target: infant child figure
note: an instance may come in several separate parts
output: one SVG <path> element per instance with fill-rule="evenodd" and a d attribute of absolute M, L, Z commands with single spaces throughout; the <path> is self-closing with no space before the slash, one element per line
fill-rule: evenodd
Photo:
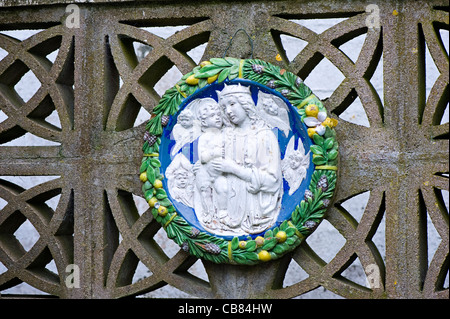
<path fill-rule="evenodd" d="M 194 116 L 193 112 L 189 109 L 184 109 L 178 117 L 178 123 L 174 127 L 172 132 L 174 139 L 176 142 L 175 146 L 173 147 L 171 155 L 174 156 L 184 145 L 192 142 L 198 137 L 200 133 L 194 120 Z"/>
<path fill-rule="evenodd" d="M 203 98 L 199 103 L 196 114 L 201 126 L 202 133 L 198 140 L 198 148 L 199 160 L 194 166 L 194 171 L 196 176 L 195 181 L 196 186 L 200 193 L 201 197 L 201 207 L 196 207 L 196 211 L 201 213 L 201 218 L 205 224 L 210 224 L 213 218 L 216 217 L 220 220 L 227 216 L 227 180 L 220 172 L 213 168 L 211 161 L 217 158 L 222 158 L 224 150 L 224 143 L 221 131 L 224 125 L 224 119 L 222 110 L 217 102 L 211 98 Z"/>

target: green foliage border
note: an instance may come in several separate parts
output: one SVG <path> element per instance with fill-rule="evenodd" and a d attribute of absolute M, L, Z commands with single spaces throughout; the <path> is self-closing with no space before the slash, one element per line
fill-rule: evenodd
<path fill-rule="evenodd" d="M 254 239 L 240 240 L 236 237 L 229 241 L 198 230 L 178 214 L 168 198 L 161 181 L 164 177 L 160 171 L 161 164 L 158 158 L 162 132 L 170 116 L 175 115 L 178 111 L 183 99 L 209 84 L 239 78 L 251 80 L 276 90 L 286 97 L 297 110 L 303 120 L 306 116 L 305 109 L 309 104 L 315 104 L 321 112 L 326 112 L 322 103 L 301 80 L 298 76 L 279 67 L 258 59 L 249 59 L 243 60 L 228 57 L 224 58 L 216 58 L 203 62 L 186 75 L 173 87 L 166 91 L 153 111 L 152 116 L 147 124 L 140 175 L 144 197 L 149 203 L 153 217 L 163 226 L 169 238 L 173 240 L 185 251 L 197 257 L 217 263 L 252 265 L 276 259 L 293 250 L 316 228 L 323 218 L 334 192 L 337 177 L 338 145 L 333 127 L 326 127 L 325 135 L 311 134 L 313 159 L 315 167 L 307 193 L 293 211 L 289 220 L 285 220 L 280 226 L 268 231 Z"/>

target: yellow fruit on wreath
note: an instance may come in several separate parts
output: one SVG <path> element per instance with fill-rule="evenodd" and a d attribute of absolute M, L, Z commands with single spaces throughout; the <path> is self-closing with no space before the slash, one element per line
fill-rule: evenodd
<path fill-rule="evenodd" d="M 308 128 L 307 130 L 308 136 L 312 139 L 314 134 L 316 134 L 316 132 L 315 128 Z"/>
<path fill-rule="evenodd" d="M 158 214 L 163 217 L 167 215 L 168 211 L 168 210 L 165 206 L 162 206 L 158 207 Z"/>
<path fill-rule="evenodd" d="M 213 76 L 207 78 L 207 83 L 210 84 L 217 80 L 217 79 L 219 75 L 220 74 L 217 74 Z"/>
<path fill-rule="evenodd" d="M 139 177 L 142 182 L 144 183 L 148 180 L 147 175 L 147 174 L 148 173 L 144 172 L 142 173 L 141 173 Z"/>
<path fill-rule="evenodd" d="M 266 250 L 261 250 L 258 254 L 258 259 L 265 262 L 271 260 L 271 256 L 269 252 Z"/>
<path fill-rule="evenodd" d="M 157 178 L 153 184 L 154 187 L 157 188 L 162 188 L 163 186 L 163 184 L 161 180 L 158 179 Z"/>
<path fill-rule="evenodd" d="M 287 235 L 285 231 L 278 231 L 276 235 L 274 236 L 277 238 L 278 242 L 282 243 L 286 241 L 287 237 Z"/>
<path fill-rule="evenodd" d="M 241 249 L 245 249 L 246 245 L 246 241 L 240 241 L 238 245 L 239 248 Z"/>
<path fill-rule="evenodd" d="M 195 78 L 195 74 L 193 74 L 186 79 L 186 83 L 193 86 L 198 84 L 199 83 L 199 79 Z"/>
<path fill-rule="evenodd" d="M 339 122 L 335 119 L 328 117 L 327 117 L 323 123 L 322 124 L 322 125 L 327 126 L 331 128 L 336 127 L 338 123 Z"/>
<path fill-rule="evenodd" d="M 152 197 L 148 202 L 148 203 L 150 207 L 154 207 L 155 205 L 158 201 L 156 197 Z"/>
<path fill-rule="evenodd" d="M 202 61 L 200 64 L 201 67 L 203 67 L 207 65 L 211 65 L 212 63 L 209 61 Z"/>
<path fill-rule="evenodd" d="M 313 117 L 317 117 L 318 113 L 319 113 L 319 109 L 317 105 L 313 104 L 310 104 L 305 107 L 305 112 L 307 116 Z"/>
<path fill-rule="evenodd" d="M 256 245 L 259 247 L 263 245 L 264 243 L 264 238 L 261 236 L 257 236 L 255 239 Z"/>

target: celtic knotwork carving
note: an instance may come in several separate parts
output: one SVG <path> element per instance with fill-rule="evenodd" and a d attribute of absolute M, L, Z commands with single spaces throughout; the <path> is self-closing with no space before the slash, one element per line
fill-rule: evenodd
<path fill-rule="evenodd" d="M 321 285 L 337 294 L 350 298 L 354 297 L 379 298 L 385 294 L 385 279 L 386 267 L 384 261 L 384 254 L 380 253 L 373 239 L 385 214 L 387 196 L 396 196 L 382 185 L 371 185 L 371 179 L 359 185 L 341 190 L 337 193 L 336 208 L 331 211 L 327 219 L 341 234 L 346 240 L 344 245 L 328 263 L 321 259 L 306 242 L 294 255 L 294 262 L 300 265 L 309 275 L 307 279 L 286 288 L 273 290 L 273 296 L 293 297 L 314 289 Z M 346 77 L 326 102 L 327 108 L 339 115 L 359 96 L 368 118 L 371 129 L 377 130 L 384 125 L 384 109 L 380 93 L 375 90 L 371 82 L 371 78 L 380 61 L 383 47 L 381 29 L 370 29 L 365 25 L 366 14 L 358 14 L 349 18 L 319 34 L 279 17 L 271 17 L 269 23 L 275 43 L 280 47 L 279 35 L 286 34 L 306 40 L 308 44 L 289 64 L 288 68 L 304 78 L 315 68 L 323 57 L 331 61 Z M 160 266 L 149 261 L 147 257 L 133 251 L 141 249 L 121 242 L 114 257 L 122 267 L 111 269 L 108 276 L 111 287 L 116 282 L 114 278 L 120 278 L 125 273 L 129 264 L 133 270 L 140 259 L 152 271 L 152 275 L 139 282 L 131 284 L 131 278 L 116 285 L 116 291 L 133 291 L 133 294 L 154 290 L 167 280 L 158 279 L 154 269 Z M 154 73 L 155 78 L 149 78 L 135 75 L 129 79 L 139 79 L 141 86 L 150 83 L 154 85 L 164 72 L 155 73 L 151 65 L 162 64 L 167 71 L 172 63 L 162 63 L 161 57 L 153 57 L 149 54 L 146 58 L 154 63 L 142 61 L 137 64 L 128 65 L 125 74 L 144 68 L 139 73 L 147 76 Z M 342 205 L 347 199 L 370 189 L 369 201 L 359 222 L 352 217 L 350 212 L 344 209 Z M 346 279 L 342 274 L 357 258 L 370 279 L 366 285 L 359 285 Z M 354 63 L 339 49 L 341 45 L 362 34 L 366 35 L 359 57 Z M 435 270 L 429 271 L 428 282 L 435 282 L 436 277 L 442 281 L 445 274 L 440 266 L 445 262 L 445 243 L 441 245 L 431 266 Z M 141 246 L 145 234 L 155 235 L 159 227 L 153 220 L 147 227 L 148 231 L 133 235 L 135 245 Z M 117 56 L 123 52 L 123 44 L 120 50 L 110 41 L 112 55 L 116 64 Z M 355 132 L 368 129 L 357 127 L 349 123 L 342 131 L 351 130 Z M 196 296 L 208 295 L 209 288 L 189 292 Z M 180 251 L 175 256 L 181 260 L 176 268 L 186 262 L 184 253 Z M 160 96 L 150 89 L 146 91 L 146 96 L 157 100 Z M 143 247 L 154 247 L 146 252 L 154 255 L 158 245 L 148 243 Z M 187 292 L 187 286 L 173 280 L 171 284 Z M 116 190 L 110 198 L 121 198 Z M 124 68 L 125 64 L 116 68 Z M 190 268 L 185 264 L 182 268 Z M 443 112 L 442 106 L 438 109 Z M 153 43 L 152 47 L 159 45 Z M 141 104 L 143 100 L 135 103 Z M 148 105 L 154 105 L 155 101 Z"/>
<path fill-rule="evenodd" d="M 422 130 L 429 130 L 434 141 L 449 140 L 449 123 L 443 120 L 444 112 L 449 102 L 449 56 L 444 46 L 440 30 L 449 29 L 449 14 L 439 10 L 432 10 L 432 21 L 419 21 L 418 29 L 419 45 L 419 56 L 421 63 L 421 72 L 425 75 L 421 80 L 421 86 L 425 88 L 425 80 L 428 70 L 425 66 L 425 45 L 429 50 L 431 57 L 439 72 L 439 76 L 432 85 L 429 94 L 425 97 L 425 89 L 421 92 L 418 114 L 418 122 Z M 425 217 L 428 215 L 442 241 L 439 245 L 427 266 L 423 289 L 424 294 L 431 296 L 443 296 L 449 292 L 443 288 L 445 278 L 448 273 L 449 257 L 448 222 L 449 218 L 448 203 L 449 180 L 448 175 L 448 164 L 440 165 L 436 163 L 430 171 L 432 174 L 427 174 L 421 179 L 416 201 L 419 213 L 422 217 L 422 231 L 427 234 Z M 424 251 L 430 249 L 425 246 Z"/>
<path fill-rule="evenodd" d="M 153 87 L 169 69 L 174 66 L 182 73 L 186 73 L 195 66 L 195 62 L 185 53 L 191 49 L 207 41 L 212 27 L 210 21 L 206 20 L 193 25 L 178 32 L 166 39 L 161 38 L 142 29 L 130 25 L 120 24 L 116 25 L 112 34 L 107 36 L 109 46 L 112 72 L 122 78 L 123 86 L 118 87 L 118 77 L 108 80 L 116 82 L 109 85 L 116 96 L 112 98 L 111 105 L 107 115 L 106 128 L 120 131 L 132 127 L 141 106 L 150 113 L 152 109 L 158 102 L 160 97 Z M 139 62 L 133 47 L 134 42 L 143 43 L 153 49 Z"/>
<path fill-rule="evenodd" d="M 360 14 L 351 17 L 329 28 L 322 33 L 318 34 L 303 26 L 279 17 L 271 17 L 272 34 L 280 52 L 284 52 L 280 36 L 285 35 L 293 36 L 309 42 L 289 64 L 289 68 L 305 79 L 318 64 L 325 57 L 342 72 L 345 78 L 325 103 L 328 109 L 339 115 L 359 96 L 372 128 L 383 124 L 383 108 L 382 103 L 370 80 L 380 60 L 382 50 L 381 35 L 381 29 L 368 29 L 365 23 L 366 14 Z M 294 261 L 310 276 L 298 283 L 273 292 L 285 296 L 293 296 L 307 292 L 316 288 L 321 285 L 334 292 L 351 298 L 353 294 L 372 296 L 382 294 L 384 289 L 384 280 L 385 266 L 382 257 L 372 239 L 379 225 L 384 213 L 385 197 L 383 188 L 371 189 L 369 202 L 359 223 L 340 205 L 346 200 L 363 191 L 365 186 L 361 185 L 357 189 L 338 190 L 336 208 L 330 212 L 327 219 L 339 232 L 346 240 L 344 245 L 329 263 L 320 258 L 307 243 L 303 244 L 299 250 L 293 255 Z M 372 290 L 348 280 L 341 275 L 358 257 L 364 269 L 373 265 L 379 270 L 380 277 L 379 284 Z M 339 49 L 340 46 L 362 34 L 367 34 L 358 59 L 354 62 Z M 342 123 L 346 126 L 351 123 Z"/>
<path fill-rule="evenodd" d="M 62 26 L 56 26 L 40 32 L 21 42 L 14 38 L 0 34 L 0 46 L 9 53 L 0 62 L 0 107 L 7 117 L 0 125 L 0 143 L 8 142 L 29 132 L 51 141 L 60 142 L 62 133 L 73 128 L 73 49 L 73 38 L 69 36 L 63 36 Z M 14 88 L 23 75 L 30 71 L 32 72 L 40 82 L 40 87 L 26 103 Z M 59 116 L 61 127 L 56 126 L 45 120 L 56 109 Z M 45 56 L 58 49 L 58 55 L 53 63 Z"/>
<path fill-rule="evenodd" d="M 349 18 L 329 28 L 322 33 L 318 34 L 303 26 L 278 17 L 272 17 L 273 33 L 275 41 L 280 47 L 281 43 L 279 39 L 281 34 L 287 34 L 301 39 L 308 42 L 304 49 L 290 62 L 289 67 L 304 80 L 308 75 L 318 64 L 325 57 L 335 65 L 341 71 L 345 78 L 339 86 L 325 103 L 328 109 L 339 115 L 359 96 L 366 112 L 370 125 L 381 125 L 383 116 L 383 108 L 382 103 L 370 80 L 380 60 L 382 51 L 381 34 L 381 28 L 367 28 L 366 22 L 367 14 L 360 14 Z M 339 46 L 363 34 L 367 34 L 358 59 L 355 63 L 340 50 Z"/>
<path fill-rule="evenodd" d="M 449 71 L 448 52 L 446 52 L 439 30 L 444 29 L 448 29 L 448 16 L 441 11 L 433 10 L 433 22 L 424 21 L 419 24 L 419 36 L 420 42 L 419 47 L 422 66 L 422 71 L 426 77 L 425 62 L 425 43 L 432 57 L 432 59 L 440 74 L 433 85 L 427 98 L 423 97 L 419 106 L 419 123 L 425 126 L 437 126 L 433 129 L 437 131 L 432 135 L 436 138 L 443 138 L 446 132 L 448 137 L 448 124 L 440 126 L 443 114 L 448 103 L 449 97 L 448 88 L 449 90 Z M 421 79 L 423 87 L 425 84 L 425 76 Z"/>
<path fill-rule="evenodd" d="M 105 129 L 120 131 L 132 128 L 141 107 L 150 112 L 158 102 L 160 97 L 153 87 L 172 66 L 185 73 L 196 65 L 186 52 L 199 45 L 208 41 L 210 31 L 212 27 L 210 21 L 206 20 L 188 27 L 164 39 L 136 26 L 118 23 L 106 39 L 107 45 L 108 71 L 111 76 L 108 80 L 107 89 L 111 95 L 109 108 L 105 112 Z M 204 297 L 212 296 L 208 283 L 194 276 L 187 271 L 196 260 L 179 249 L 170 259 L 153 238 L 161 227 L 153 218 L 149 209 L 139 215 L 132 194 L 140 194 L 137 190 L 107 189 L 104 194 L 104 204 L 110 217 L 111 229 L 116 229 L 111 235 L 115 243 L 114 248 L 110 248 L 110 266 L 106 275 L 106 286 L 117 296 L 136 295 L 151 291 L 169 284 L 193 295 Z M 139 261 L 147 267 L 152 274 L 136 282 L 132 281 Z M 148 46 L 152 49 L 142 60 L 138 59 L 133 43 L 137 42 Z M 117 242 L 119 233 L 123 240 Z"/>
<path fill-rule="evenodd" d="M 351 298 L 355 294 L 372 298 L 383 294 L 385 281 L 385 264 L 382 256 L 372 240 L 386 210 L 386 197 L 397 196 L 385 186 L 374 187 L 361 180 L 354 188 L 340 189 L 336 197 L 336 209 L 330 213 L 327 219 L 347 241 L 329 263 L 324 262 L 308 245 L 303 245 L 301 249 L 294 254 L 294 260 L 310 275 L 307 279 L 281 290 L 287 297 L 314 289 L 320 284 L 339 295 Z M 293 23 L 276 18 L 279 23 L 273 33 L 276 41 L 281 34 L 289 34 L 308 41 L 307 45 L 290 64 L 304 79 L 324 55 L 346 76 L 344 80 L 325 103 L 337 114 L 341 114 L 355 98 L 358 93 L 369 120 L 372 130 L 384 124 L 383 106 L 379 96 L 369 81 L 382 54 L 381 29 L 368 29 L 364 23 L 364 13 L 350 18 L 328 29 L 320 35 L 316 34 L 302 26 L 297 26 L 297 30 L 303 29 L 296 34 Z M 428 21 L 419 27 L 419 39 L 421 39 L 420 56 L 424 60 L 425 41 L 440 73 L 426 101 L 424 88 L 421 92 L 423 104 L 419 108 L 418 117 L 423 129 L 431 129 L 431 135 L 436 139 L 448 138 L 448 123 L 440 124 L 445 108 L 448 103 L 448 57 L 439 34 L 439 29 L 448 28 L 448 15 L 435 10 L 432 24 Z M 426 176 L 426 181 L 422 181 L 418 196 L 410 199 L 416 206 L 423 216 L 429 215 L 435 225 L 448 225 L 448 209 L 445 205 L 441 189 L 448 191 L 448 173 L 437 173 L 431 178 Z M 448 227 L 437 230 L 442 240 L 429 265 L 423 292 L 433 297 L 445 293 L 442 289 L 448 266 Z M 358 257 L 369 279 L 370 267 L 375 266 L 377 278 L 375 286 L 369 283 L 364 287 L 349 281 L 340 274 Z M 359 223 L 340 205 L 346 200 L 370 188 L 370 197 L 369 202 Z M 358 59 L 354 64 L 337 49 L 341 44 L 367 31 L 366 39 Z M 421 217 L 420 228 L 426 228 L 426 217 Z M 360 128 L 352 126 L 352 130 L 356 137 Z M 434 170 L 448 171 L 448 165 Z M 421 248 L 426 255 L 427 246 Z"/>
<path fill-rule="evenodd" d="M 8 203 L 1 211 L 0 220 L 0 258 L 7 271 L 0 274 L 0 289 L 5 289 L 16 285 L 21 282 L 25 282 L 49 294 L 60 295 L 64 286 L 59 274 L 65 274 L 66 266 L 73 263 L 73 190 L 63 188 L 63 181 L 59 178 L 38 185 L 27 190 L 11 182 L 0 179 L 0 197 Z M 15 235 L 16 230 L 26 221 L 30 221 L 40 236 L 32 247 L 27 251 Z M 57 207 L 54 211 L 46 202 L 56 196 L 60 196 Z M 57 273 L 51 271 L 45 266 L 53 260 L 55 264 Z"/>
<path fill-rule="evenodd" d="M 372 4 L 362 1 L 271 1 L 186 3 L 182 1 L 143 3 L 77 3 L 81 11 L 79 28 L 71 28 L 63 23 L 63 4 L 51 6 L 40 0 L 30 2 L 20 0 L 2 6 L 0 28 L 4 30 L 45 28 L 23 42 L 0 33 L 0 140 L 0 293 L 6 298 L 22 282 L 59 297 L 116 298 L 149 294 L 153 297 L 173 297 L 176 289 L 195 297 L 245 297 L 302 298 L 331 296 L 320 292 L 325 289 L 336 297 L 357 298 L 448 298 L 448 147 L 449 127 L 447 114 L 449 97 L 448 49 L 449 11 L 446 1 L 385 1 Z M 136 198 L 144 202 L 138 173 L 145 126 L 138 120 L 140 111 L 152 112 L 162 95 L 158 87 L 171 69 L 185 75 L 199 62 L 188 55 L 189 50 L 202 44 L 206 47 L 202 60 L 222 56 L 232 35 L 239 29 L 245 29 L 253 41 L 255 58 L 267 61 L 297 75 L 307 82 L 318 74 L 318 84 L 328 90 L 324 105 L 329 113 L 342 119 L 336 129 L 340 150 L 337 190 L 327 215 L 311 237 L 290 254 L 267 264 L 265 268 L 217 267 L 189 256 L 177 246 L 168 252 L 164 227 L 157 223 L 149 210 L 139 208 Z M 58 179 L 27 189 L 4 180 L 13 176 L 58 175 Z M 9 146 L 27 132 L 62 145 L 44 148 Z M 40 86 L 30 99 L 22 97 L 17 89 L 23 78 L 32 73 Z M 79 289 L 69 289 L 65 284 L 67 264 L 80 265 L 81 285 Z M 188 27 L 165 39 L 154 35 L 143 27 L 163 27 L 168 25 Z M 344 118 L 359 102 L 367 117 L 367 125 L 360 125 Z M 250 47 L 246 37 L 242 37 L 227 51 L 246 59 Z M 24 224 L 34 227 L 37 237 L 29 249 L 18 235 Z M 286 52 L 284 38 L 301 39 L 303 47 L 293 59 Z M 322 32 L 295 22 L 301 20 L 321 24 L 328 18 L 339 18 Z M 319 71 L 326 62 L 340 72 L 335 89 L 330 84 L 332 75 Z M 367 198 L 367 204 L 357 211 L 348 204 L 358 197 Z M 136 54 L 136 43 L 152 48 L 143 59 Z M 193 267 L 203 264 L 208 276 L 192 275 Z M 59 126 L 48 120 L 51 113 L 59 115 Z M 364 41 L 359 51 L 350 42 L 360 39 Z M 139 267 L 148 269 L 147 276 L 139 277 Z M 49 200 L 60 198 L 57 206 L 48 205 Z M 352 269 L 361 271 L 362 276 L 355 279 Z M 337 236 L 340 243 L 327 246 Z M 354 49 L 353 55 L 347 54 L 345 48 Z M 47 56 L 58 52 L 54 61 Z M 317 94 L 316 84 L 309 86 Z"/>
<path fill-rule="evenodd" d="M 106 190 L 104 195 L 106 208 L 111 222 L 110 230 L 118 236 L 119 232 L 122 238 L 121 242 L 115 241 L 114 248 L 111 252 L 110 267 L 108 272 L 106 285 L 116 297 L 141 294 L 161 287 L 168 284 L 178 288 L 192 295 L 200 297 L 211 297 L 210 285 L 203 280 L 187 272 L 196 260 L 180 249 L 173 257 L 169 258 L 153 238 L 161 227 L 154 219 L 149 208 L 139 216 L 132 193 L 122 190 Z M 139 260 L 152 272 L 149 276 L 136 282 L 131 282 Z"/>

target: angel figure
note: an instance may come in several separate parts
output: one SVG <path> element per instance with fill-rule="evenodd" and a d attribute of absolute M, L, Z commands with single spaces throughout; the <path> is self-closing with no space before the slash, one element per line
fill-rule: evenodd
<path fill-rule="evenodd" d="M 193 170 L 193 166 L 185 156 L 181 153 L 178 153 L 167 168 L 165 174 L 167 178 L 168 182 L 168 189 L 170 194 L 172 198 L 185 205 L 189 207 L 193 207 L 193 192 L 192 181 L 194 178 Z"/>
<path fill-rule="evenodd" d="M 185 145 L 194 141 L 201 133 L 198 124 L 195 120 L 194 112 L 191 107 L 190 107 L 183 110 L 179 115 L 177 121 L 172 131 L 174 139 L 176 143 L 171 151 L 171 155 L 174 156 Z"/>
<path fill-rule="evenodd" d="M 285 156 L 283 160 L 281 165 L 284 178 L 287 182 L 290 188 L 289 195 L 291 195 L 298 189 L 302 182 L 306 177 L 310 162 L 310 150 L 306 155 L 303 144 L 300 138 L 298 140 L 298 146 L 295 150 L 295 138 L 296 137 L 292 136 L 287 146 Z"/>
<path fill-rule="evenodd" d="M 286 103 L 280 98 L 271 94 L 264 93 L 260 90 L 258 93 L 258 100 L 257 107 L 260 111 L 259 116 L 266 122 L 270 128 L 276 127 L 282 131 L 285 135 L 287 137 L 291 128 L 289 122 L 288 109 Z"/>

